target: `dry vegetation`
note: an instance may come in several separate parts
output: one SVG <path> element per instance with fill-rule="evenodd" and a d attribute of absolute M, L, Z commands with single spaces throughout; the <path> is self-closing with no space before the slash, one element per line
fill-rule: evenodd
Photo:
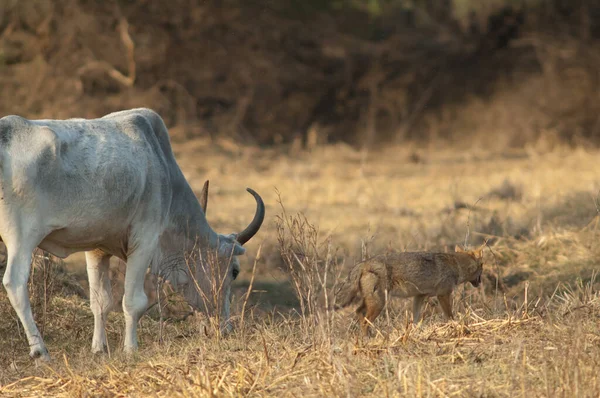
<path fill-rule="evenodd" d="M 253 209 L 253 202 L 244 195 L 243 187 L 252 186 L 266 199 L 268 215 L 263 229 L 251 244 L 238 281 L 233 306 L 235 330 L 231 336 L 220 336 L 199 316 L 161 321 L 154 311 L 141 320 L 139 355 L 126 359 L 121 351 L 123 324 L 122 314 L 111 313 L 108 325 L 110 355 L 94 357 L 89 354 L 93 317 L 76 281 L 84 277 L 81 258 L 75 256 L 64 265 L 71 273 L 59 273 L 60 267 L 40 258 L 32 288 L 35 313 L 53 357 L 53 364 L 36 366 L 27 356 L 26 340 L 2 289 L 0 295 L 0 396 L 238 396 L 518 396 L 598 396 L 600 392 L 600 304 L 596 271 L 600 252 L 598 223 L 600 178 L 597 166 L 598 152 L 547 146 L 544 141 L 515 152 L 480 150 L 461 151 L 438 148 L 420 149 L 394 148 L 378 153 L 357 152 L 343 145 L 318 147 L 312 153 L 239 147 L 226 140 L 212 141 L 199 139 L 175 144 L 175 152 L 189 181 L 199 192 L 206 177 L 211 180 L 209 220 L 218 230 L 230 230 L 245 224 Z M 375 324 L 378 332 L 372 339 L 361 340 L 352 321 L 352 311 L 327 312 L 338 277 L 367 251 L 396 250 L 448 250 L 458 243 L 478 244 L 483 237 L 491 237 L 482 288 L 464 287 L 455 292 L 456 322 L 446 323 L 434 299 L 429 300 L 420 329 L 408 323 L 410 300 L 393 299 Z M 278 203 L 278 191 L 286 213 Z"/>
<path fill-rule="evenodd" d="M 247 143 L 273 144 L 296 142 L 310 148 L 316 144 L 341 141 L 355 145 L 379 146 L 388 142 L 469 141 L 476 139 L 487 144 L 518 147 L 544 134 L 573 142 L 600 142 L 599 89 L 600 2 L 596 0 L 444 0 L 253 0 L 169 0 L 88 1 L 84 0 L 5 0 L 0 3 L 0 113 L 39 118 L 96 117 L 117 110 L 147 105 L 161 113 L 169 127 L 180 126 L 182 136 L 208 135 L 234 137 Z"/>

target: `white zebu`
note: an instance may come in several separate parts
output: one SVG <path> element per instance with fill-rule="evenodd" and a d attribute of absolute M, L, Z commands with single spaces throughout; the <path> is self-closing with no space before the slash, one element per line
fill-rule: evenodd
<path fill-rule="evenodd" d="M 127 262 L 124 291 L 123 308 L 126 322 L 124 348 L 129 353 L 137 348 L 136 326 L 146 308 L 147 298 L 143 289 L 145 273 L 148 268 L 179 286 L 191 306 L 214 315 L 217 309 L 225 321 L 229 318 L 230 284 L 240 270 L 236 257 L 246 252 L 242 246 L 257 233 L 264 219 L 264 203 L 258 194 L 248 188 L 258 204 L 253 221 L 239 234 L 219 235 L 210 227 L 200 204 L 175 161 L 167 130 L 161 117 L 151 110 L 142 108 L 113 113 L 98 119 L 29 120 L 16 116 L 0 118 L 0 236 L 7 246 L 7 266 L 3 280 L 10 301 L 25 329 L 32 358 L 50 359 L 47 350 L 33 318 L 27 289 L 32 253 L 36 247 L 63 258 L 74 252 L 85 251 L 90 289 L 90 305 L 94 315 L 93 352 L 106 351 L 105 319 L 111 304 L 110 282 L 108 277 L 109 257 L 116 256 Z"/>

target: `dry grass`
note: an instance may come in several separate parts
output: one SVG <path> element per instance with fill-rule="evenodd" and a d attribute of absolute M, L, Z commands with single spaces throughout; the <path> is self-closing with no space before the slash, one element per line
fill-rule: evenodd
<path fill-rule="evenodd" d="M 161 344 L 157 343 L 157 323 L 146 317 L 142 323 L 142 350 L 136 359 L 127 359 L 116 353 L 110 358 L 89 358 L 87 338 L 92 321 L 83 302 L 77 299 L 55 299 L 55 307 L 61 309 L 53 315 L 53 328 L 47 334 L 58 335 L 63 342 L 51 341 L 55 360 L 51 367 L 35 367 L 22 358 L 17 359 L 12 367 L 3 371 L 4 385 L 0 391 L 5 396 L 35 396 L 126 395 L 141 396 L 151 394 L 166 396 L 260 395 L 350 396 L 417 395 L 422 396 L 477 395 L 512 396 L 516 394 L 596 396 L 600 390 L 597 370 L 600 352 L 597 318 L 600 314 L 599 296 L 595 292 L 588 302 L 582 303 L 568 295 L 557 296 L 543 305 L 531 303 L 530 313 L 522 307 L 495 312 L 483 309 L 488 302 L 473 300 L 457 322 L 444 324 L 440 315 L 434 315 L 420 330 L 407 327 L 405 314 L 395 308 L 390 309 L 389 318 L 378 323 L 379 335 L 368 341 L 359 341 L 353 331 L 347 329 L 348 319 L 341 314 L 335 317 L 336 329 L 325 339 L 317 327 L 313 333 L 306 333 L 301 318 L 291 315 L 256 316 L 247 321 L 244 329 L 225 339 L 197 335 L 194 322 L 168 326 L 164 334 L 169 337 Z M 111 317 L 110 337 L 115 345 L 119 340 L 122 323 L 118 317 Z M 22 357 L 25 347 L 17 342 L 14 355 Z M 582 290 L 574 290 L 575 295 L 584 295 Z M 76 328 L 67 324 L 74 321 L 78 322 Z"/>
<path fill-rule="evenodd" d="M 343 146 L 317 148 L 313 152 L 290 155 L 277 150 L 241 149 L 228 142 L 207 142 L 199 140 L 174 146 L 187 178 L 199 191 L 206 177 L 211 180 L 209 221 L 220 231 L 239 230 L 253 213 L 253 200 L 242 196 L 245 185 L 255 188 L 266 200 L 268 215 L 264 228 L 248 246 L 249 254 L 238 279 L 232 311 L 236 328 L 232 336 L 206 335 L 203 320 L 196 317 L 163 323 L 150 315 L 141 319 L 139 355 L 126 359 L 121 352 L 123 315 L 111 313 L 108 328 L 111 357 L 92 357 L 89 353 L 93 319 L 85 298 L 58 292 L 46 304 L 35 307 L 38 322 L 45 321 L 44 335 L 54 360 L 51 366 L 36 366 L 27 358 L 27 343 L 2 289 L 0 296 L 0 396 L 231 396 L 516 396 L 599 396 L 600 350 L 598 277 L 598 193 L 600 182 L 596 152 L 558 148 L 546 153 L 532 148 L 516 153 L 395 148 L 367 156 Z M 376 335 L 363 341 L 353 326 L 351 311 L 326 312 L 325 296 L 335 285 L 337 266 L 342 273 L 362 256 L 363 242 L 369 242 L 370 253 L 391 248 L 445 250 L 465 241 L 466 232 L 472 245 L 489 236 L 492 250 L 487 254 L 484 285 L 478 289 L 464 287 L 455 292 L 456 322 L 445 323 L 434 299 L 429 300 L 420 329 L 408 324 L 409 300 L 394 299 L 375 323 Z M 76 275 L 81 272 L 81 258 L 76 256 L 66 264 Z M 282 214 L 274 187 L 280 192 L 287 214 Z M 254 275 L 251 268 L 261 243 L 262 250 Z M 252 292 L 247 303 L 244 298 L 252 277 Z M 305 293 L 299 303 L 294 292 Z M 245 305 L 243 323 L 239 318 Z"/>

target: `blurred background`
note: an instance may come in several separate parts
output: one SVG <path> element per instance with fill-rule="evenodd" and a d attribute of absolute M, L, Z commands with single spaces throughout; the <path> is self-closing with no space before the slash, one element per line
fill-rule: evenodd
<path fill-rule="evenodd" d="M 1 0 L 0 13 L 0 115 L 17 114 L 31 118 L 97 117 L 113 111 L 140 106 L 152 107 L 163 116 L 175 139 L 199 136 L 230 137 L 239 142 L 264 146 L 287 144 L 303 147 L 336 142 L 371 148 L 391 143 L 444 144 L 450 143 L 520 147 L 541 137 L 574 145 L 600 143 L 600 0 L 583 0 L 169 0 Z"/>

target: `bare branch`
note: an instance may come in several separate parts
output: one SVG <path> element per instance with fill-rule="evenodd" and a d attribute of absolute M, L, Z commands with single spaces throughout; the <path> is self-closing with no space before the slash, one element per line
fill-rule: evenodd
<path fill-rule="evenodd" d="M 126 55 L 128 64 L 128 76 L 122 73 L 106 61 L 92 61 L 83 66 L 78 69 L 78 74 L 80 77 L 89 71 L 98 70 L 106 72 L 109 76 L 122 85 L 126 87 L 132 87 L 136 78 L 135 45 L 129 33 L 129 25 L 125 17 L 121 16 L 118 7 L 116 12 L 119 17 L 119 29 L 121 40 L 126 49 L 127 53 Z"/>

